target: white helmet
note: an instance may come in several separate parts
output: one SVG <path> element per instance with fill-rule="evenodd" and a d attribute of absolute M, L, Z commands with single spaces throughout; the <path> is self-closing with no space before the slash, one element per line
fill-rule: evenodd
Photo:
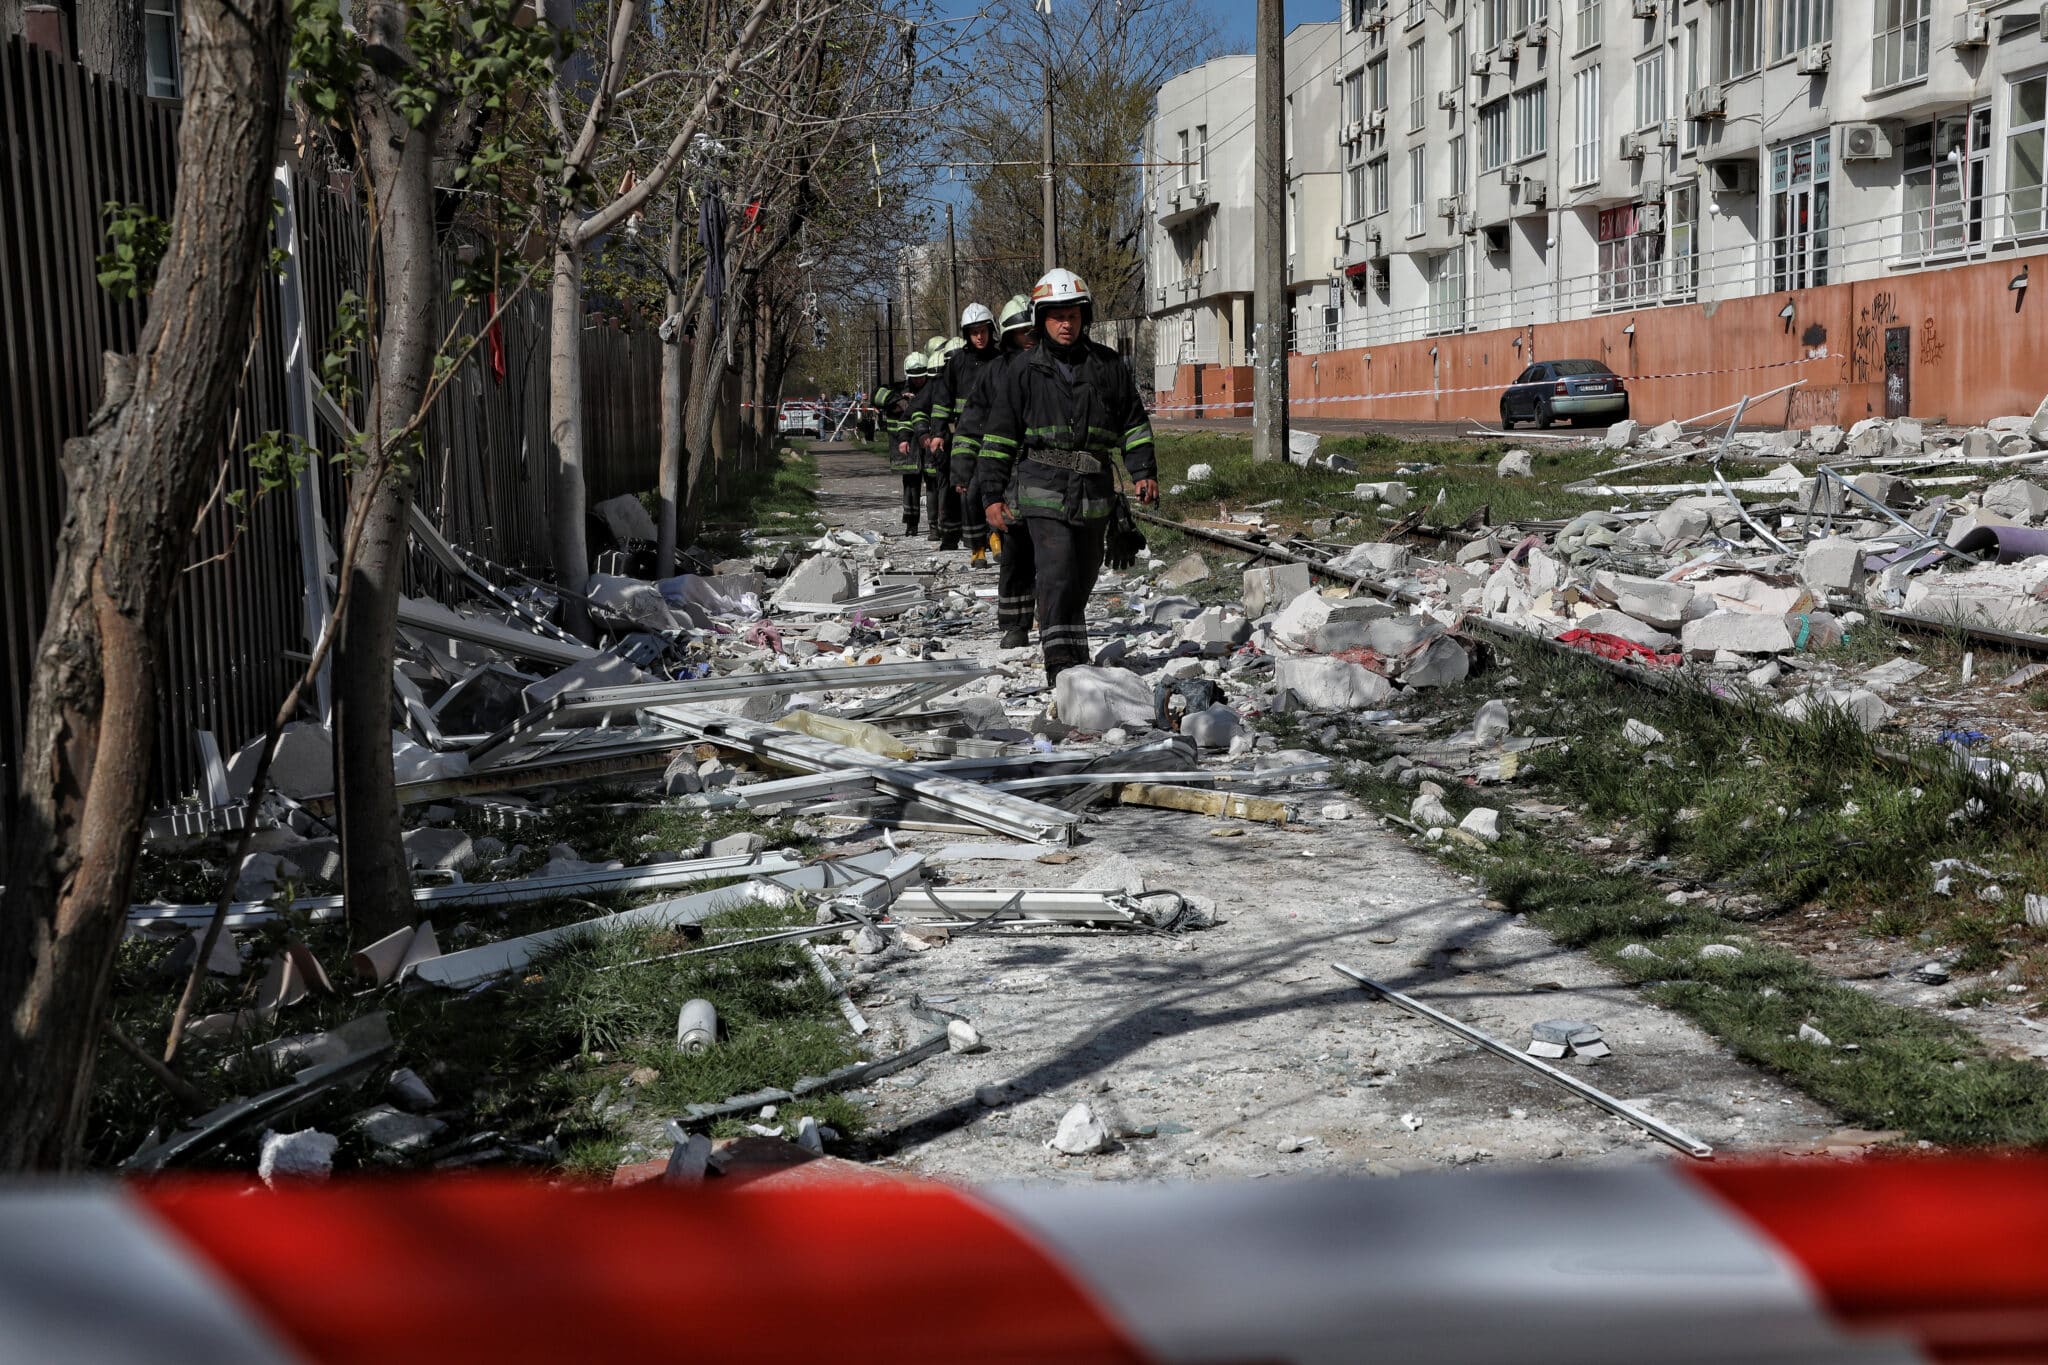
<path fill-rule="evenodd" d="M 921 351 L 913 351 L 905 359 L 903 363 L 903 373 L 906 378 L 913 378 L 924 377 L 927 373 L 927 363 L 925 353 Z"/>
<path fill-rule="evenodd" d="M 1000 331 L 1005 336 L 1014 331 L 1028 328 L 1032 322 L 1032 310 L 1029 295 L 1019 294 L 1011 297 L 1004 305 L 1000 321 Z"/>
<path fill-rule="evenodd" d="M 1037 324 L 1046 308 L 1073 305 L 1081 306 L 1084 326 L 1092 321 L 1092 296 L 1085 282 L 1071 270 L 1056 268 L 1045 273 L 1035 284 L 1031 292 L 1033 323 Z"/>
<path fill-rule="evenodd" d="M 934 335 L 928 339 L 925 349 L 927 355 L 935 359 L 943 353 L 947 338 L 942 336 Z"/>
<path fill-rule="evenodd" d="M 987 324 L 992 326 L 996 320 L 990 308 L 980 302 L 972 302 L 963 310 L 960 318 L 959 331 L 963 336 L 973 326 Z"/>
<path fill-rule="evenodd" d="M 949 356 L 955 352 L 965 348 L 967 344 L 963 338 L 955 337 L 948 340 L 940 352 L 941 356 Z"/>

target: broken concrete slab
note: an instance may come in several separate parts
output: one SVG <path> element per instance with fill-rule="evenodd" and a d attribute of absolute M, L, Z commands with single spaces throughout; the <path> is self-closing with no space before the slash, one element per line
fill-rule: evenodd
<path fill-rule="evenodd" d="M 1505 453 L 1497 464 L 1496 477 L 1504 478 L 1515 477 L 1524 478 L 1533 477 L 1533 457 L 1530 452 L 1522 450 L 1514 450 Z"/>
<path fill-rule="evenodd" d="M 1203 749 L 1227 749 L 1236 738 L 1245 733 L 1241 719 L 1236 711 L 1219 703 L 1201 711 L 1192 712 L 1181 718 L 1179 732 Z"/>
<path fill-rule="evenodd" d="M 652 544 L 658 539 L 658 530 L 652 518 L 638 498 L 630 494 L 623 494 L 594 504 L 589 512 L 602 520 L 619 542 L 637 541 Z"/>
<path fill-rule="evenodd" d="M 1794 720 L 1805 720 L 1827 710 L 1839 711 L 1855 721 L 1866 733 L 1876 731 L 1891 720 L 1895 713 L 1875 692 L 1860 688 L 1830 689 L 1803 694 L 1787 701 L 1779 707 L 1781 713 Z"/>
<path fill-rule="evenodd" d="M 1847 439 L 1846 432 L 1838 426 L 1830 424 L 1820 424 L 1806 430 L 1806 442 L 1816 455 L 1825 457 L 1835 455 L 1843 449 Z"/>
<path fill-rule="evenodd" d="M 1669 652 L 1678 642 L 1678 638 L 1654 627 L 1624 612 L 1611 609 L 1592 611 L 1577 619 L 1573 624 L 1578 628 L 1601 634 L 1613 635 L 1661 653 Z"/>
<path fill-rule="evenodd" d="M 849 561 L 832 555 L 820 554 L 803 561 L 786 577 L 774 595 L 775 603 L 792 602 L 834 604 L 850 600 L 858 595 L 858 578 L 855 566 Z"/>
<path fill-rule="evenodd" d="M 2023 478 L 2014 477 L 1997 481 L 1986 488 L 1979 501 L 1984 510 L 2008 519 L 2015 524 L 2032 525 L 2048 512 L 2048 490 Z"/>
<path fill-rule="evenodd" d="M 1624 419 L 1608 427 L 1604 440 L 1606 446 L 1618 449 L 1626 449 L 1636 441 L 1640 433 L 1640 425 L 1632 419 Z"/>
<path fill-rule="evenodd" d="M 1331 561 L 1331 567 L 1345 572 L 1376 576 L 1398 573 L 1407 567 L 1411 556 L 1407 546 L 1392 543 L 1367 541 L 1353 547 Z"/>
<path fill-rule="evenodd" d="M 1404 688 L 1449 686 L 1466 679 L 1471 669 L 1471 655 L 1461 642 L 1447 634 L 1438 632 L 1397 661 L 1399 680 Z"/>
<path fill-rule="evenodd" d="M 1155 714 L 1155 698 L 1150 682 L 1126 669 L 1076 666 L 1062 670 L 1055 686 L 1055 709 L 1060 721 L 1081 731 L 1098 734 L 1120 727 L 1133 730 L 1151 727 Z"/>
<path fill-rule="evenodd" d="M 1386 678 L 1354 662 L 1322 656 L 1282 658 L 1275 666 L 1276 687 L 1283 693 L 1291 694 L 1302 707 L 1312 711 L 1335 712 L 1370 709 L 1383 703 L 1392 693 L 1392 686 Z"/>
<path fill-rule="evenodd" d="M 1317 632 L 1331 616 L 1334 604 L 1317 592 L 1312 590 L 1300 594 L 1285 604 L 1273 619 L 1270 628 L 1273 638 L 1282 645 L 1300 651 L 1310 651 L 1317 648 Z"/>
<path fill-rule="evenodd" d="M 1860 592 L 1864 575 L 1863 562 L 1865 551 L 1860 543 L 1845 537 L 1830 537 L 1810 542 L 1803 550 L 1801 556 L 1800 579 L 1807 587 L 1818 594 Z"/>
<path fill-rule="evenodd" d="M 1206 609 L 1198 616 L 1182 623 L 1176 628 L 1175 637 L 1178 642 L 1195 644 L 1204 655 L 1215 657 L 1226 655 L 1249 639 L 1252 627 L 1250 621 L 1231 607 L 1218 606 Z"/>
<path fill-rule="evenodd" d="M 1266 615 L 1268 611 L 1283 605 L 1311 589 L 1310 572 L 1305 564 L 1288 563 L 1276 566 L 1249 569 L 1244 572 L 1242 595 L 1246 616 L 1255 619 Z"/>
<path fill-rule="evenodd" d="M 1753 612 L 1721 610 L 1686 623 L 1680 632 L 1684 652 L 1691 655 L 1710 655 L 1722 651 L 1744 654 L 1771 654 L 1791 651 L 1796 645 L 1795 631 L 1785 617 Z"/>
<path fill-rule="evenodd" d="M 1207 580 L 1211 574 L 1206 561 L 1200 553 L 1190 551 L 1163 571 L 1156 580 L 1161 587 L 1176 590 Z"/>
<path fill-rule="evenodd" d="M 1108 1150 L 1111 1140 L 1107 1128 L 1085 1102 L 1075 1104 L 1063 1116 L 1053 1137 L 1046 1145 L 1053 1151 L 1067 1155 L 1094 1155 Z"/>
<path fill-rule="evenodd" d="M 1595 584 L 1615 597 L 1617 609 L 1659 630 L 1668 631 L 1678 629 L 1689 614 L 1695 597 L 1694 590 L 1685 584 L 1614 572 L 1603 572 L 1595 575 Z"/>

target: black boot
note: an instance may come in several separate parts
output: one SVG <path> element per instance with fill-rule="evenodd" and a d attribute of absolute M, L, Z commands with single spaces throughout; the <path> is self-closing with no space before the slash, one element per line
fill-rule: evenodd
<path fill-rule="evenodd" d="M 919 520 L 917 516 L 906 515 L 904 522 L 904 535 L 913 537 L 918 533 L 919 525 Z"/>
<path fill-rule="evenodd" d="M 1000 641 L 1000 648 L 1011 649 L 1026 647 L 1029 643 L 1030 635 L 1028 628 L 1021 626 L 1013 626 L 1004 632 Z"/>
<path fill-rule="evenodd" d="M 961 540 L 959 533 L 949 531 L 942 534 L 939 547 L 941 551 L 953 551 L 960 548 Z"/>

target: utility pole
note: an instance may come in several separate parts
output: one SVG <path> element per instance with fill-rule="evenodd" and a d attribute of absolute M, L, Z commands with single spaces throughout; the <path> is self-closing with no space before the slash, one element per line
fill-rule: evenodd
<path fill-rule="evenodd" d="M 1255 109 L 1253 339 L 1256 355 L 1253 408 L 1253 453 L 1255 461 L 1285 460 L 1288 455 L 1287 316 L 1285 215 L 1286 187 L 1284 136 L 1284 34 L 1282 0 L 1257 0 L 1254 102 Z"/>
<path fill-rule="evenodd" d="M 893 299 L 885 299 L 883 306 L 885 318 L 883 337 L 884 343 L 882 362 L 886 374 L 893 377 L 897 375 L 896 367 L 898 354 L 895 350 L 895 312 Z"/>
<path fill-rule="evenodd" d="M 951 319 L 956 325 L 961 315 L 958 293 L 959 283 L 957 249 L 954 221 L 954 206 L 949 202 L 946 207 L 949 275 L 948 282 L 948 305 Z"/>
<path fill-rule="evenodd" d="M 911 266 L 906 256 L 902 269 L 902 279 L 904 298 L 904 315 L 907 346 L 906 351 L 918 350 L 918 342 L 916 334 Z"/>
<path fill-rule="evenodd" d="M 1054 137 L 1049 22 L 1048 18 L 1048 55 L 1043 74 L 1041 141 L 1042 216 L 1043 220 L 1043 270 L 1050 271 L 1058 266 L 1056 215 L 1056 198 L 1053 163 L 1054 159 Z M 1045 11 L 1050 14 L 1049 0 Z"/>

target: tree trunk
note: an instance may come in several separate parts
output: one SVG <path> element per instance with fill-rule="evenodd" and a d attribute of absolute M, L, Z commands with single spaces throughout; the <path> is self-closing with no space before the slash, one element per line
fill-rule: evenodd
<path fill-rule="evenodd" d="M 664 578 L 674 574 L 678 521 L 685 453 L 684 427 L 688 378 L 686 364 L 682 285 L 686 225 L 681 194 L 675 196 L 666 260 L 665 334 L 663 338 L 661 388 L 661 439 L 657 493 L 659 504 L 656 577 Z"/>
<path fill-rule="evenodd" d="M 391 739 L 397 612 L 403 581 L 417 442 L 403 434 L 419 413 L 429 385 L 436 346 L 437 266 L 432 172 L 435 119 L 415 128 L 393 106 L 383 77 L 367 74 L 354 99 L 357 120 L 369 133 L 362 148 L 377 204 L 376 368 L 367 436 L 383 453 L 358 470 L 350 489 L 350 515 L 363 523 L 333 675 L 339 808 L 342 823 L 344 896 L 354 941 L 370 942 L 414 921 L 414 907 L 397 800 Z M 372 22 L 403 19 L 398 6 L 378 6 Z M 403 41 L 399 26 L 377 39 L 389 47 Z"/>
<path fill-rule="evenodd" d="M 80 64 L 122 87 L 146 94 L 146 38 L 141 5 L 132 0 L 76 0 L 69 20 L 76 26 L 73 38 Z M 196 78 L 196 52 L 188 51 L 181 53 L 181 64 L 187 75 L 187 86 Z"/>
<path fill-rule="evenodd" d="M 168 247 L 133 362 L 108 357 L 106 394 L 87 434 L 66 444 L 67 511 L 29 700 L 0 926 L 0 997 L 8 1009 L 0 1045 L 0 1171 L 65 1168 L 77 1164 L 115 947 L 124 929 L 152 762 L 163 623 L 196 515 L 215 474 L 258 296 L 271 206 L 271 170 L 283 93 L 286 24 L 283 0 L 184 0 L 184 48 L 189 82 L 179 137 L 179 174 Z"/>
<path fill-rule="evenodd" d="M 566 235 L 571 229 L 564 227 L 565 236 L 556 242 L 550 291 L 550 429 L 555 459 L 555 553 L 557 578 L 565 593 L 563 605 L 564 625 L 581 639 L 592 639 L 592 629 L 582 597 L 590 568 L 584 520 L 586 495 L 584 477 L 581 348 L 583 316 L 581 282 L 582 252 Z"/>
<path fill-rule="evenodd" d="M 704 513 L 711 469 L 712 433 L 721 396 L 718 375 L 723 366 L 724 328 L 712 329 L 713 302 L 707 297 L 700 302 L 696 332 L 692 348 L 685 428 L 687 475 L 682 492 L 686 516 L 684 524 L 694 534 Z"/>
<path fill-rule="evenodd" d="M 753 434 L 752 453 L 756 468 L 768 468 L 775 447 L 776 425 L 771 419 L 779 410 L 778 395 L 768 384 L 768 362 L 773 343 L 774 312 L 766 290 L 757 290 L 749 370 L 749 386 L 752 390 L 755 405 L 748 414 Z"/>

